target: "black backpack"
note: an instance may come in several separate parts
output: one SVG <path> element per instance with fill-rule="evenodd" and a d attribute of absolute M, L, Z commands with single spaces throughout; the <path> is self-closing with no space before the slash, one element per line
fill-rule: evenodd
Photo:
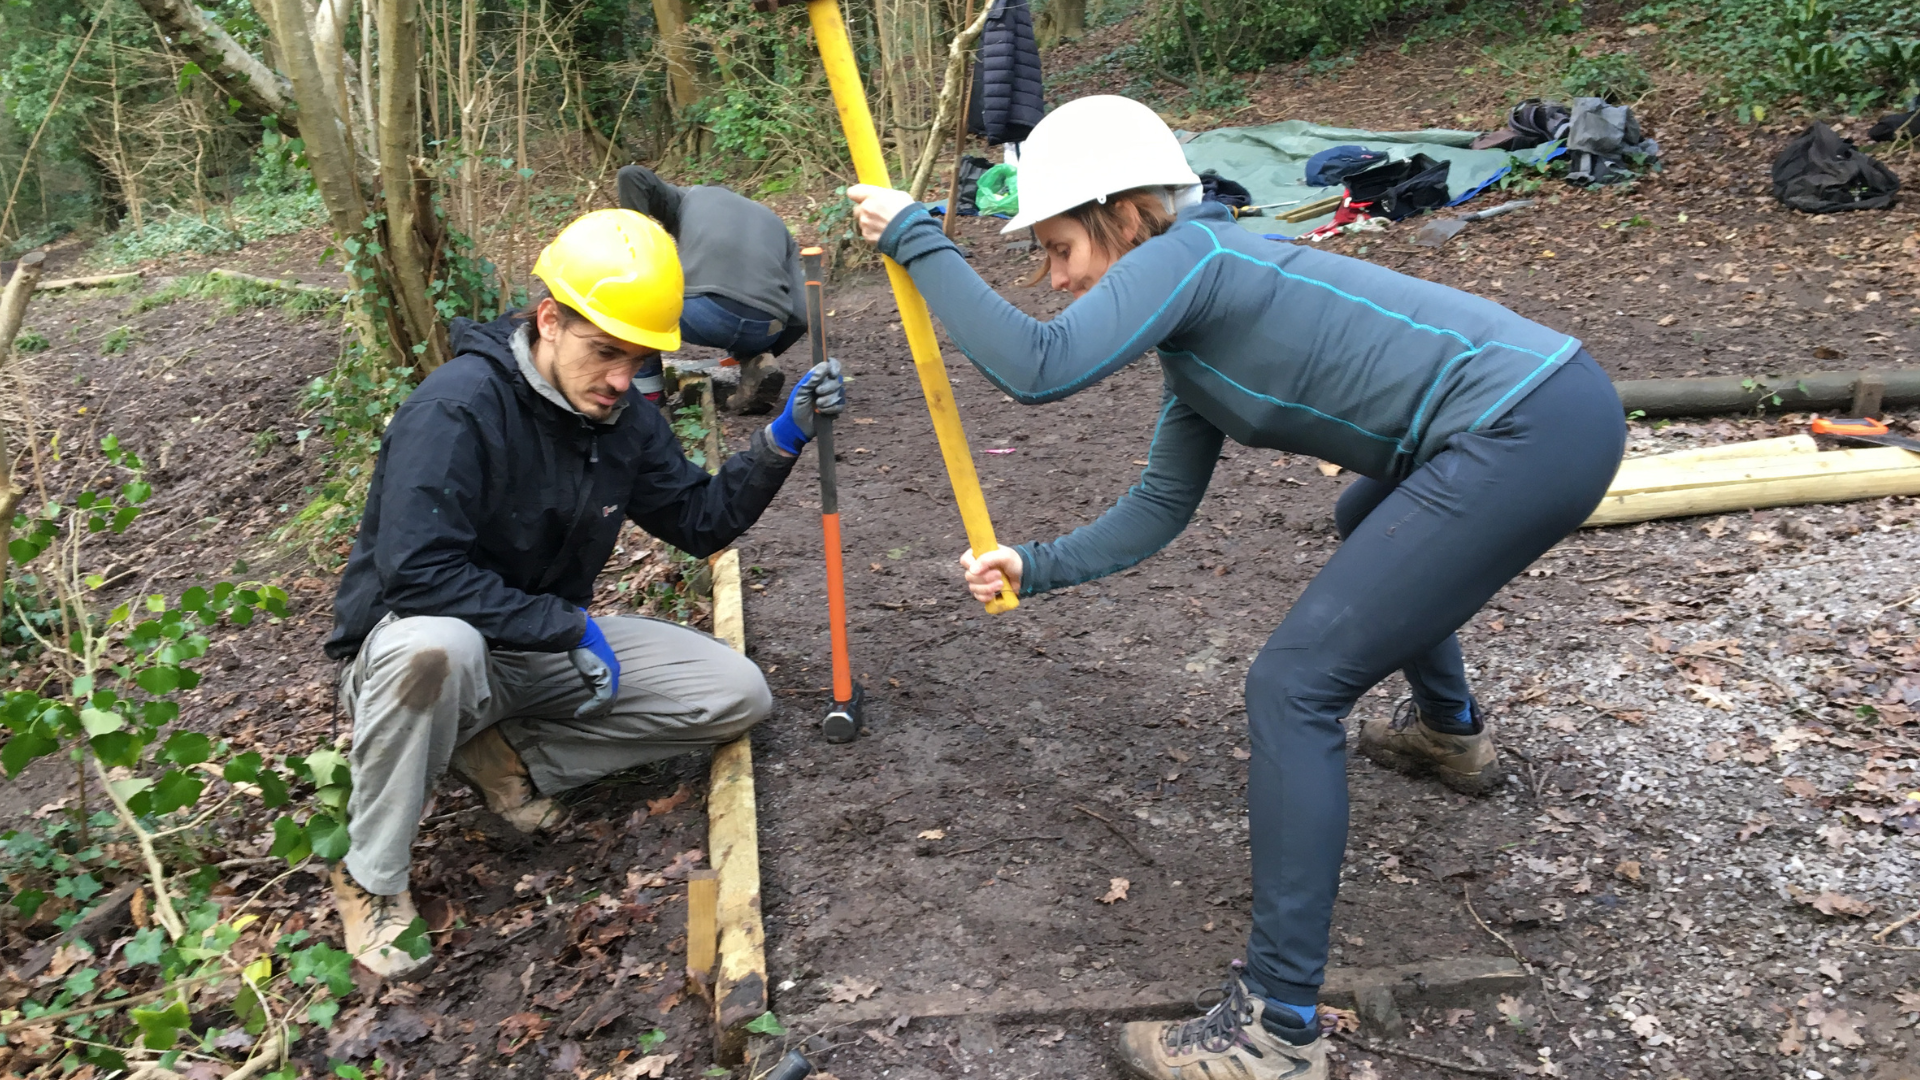
<path fill-rule="evenodd" d="M 1894 204 L 1900 184 L 1897 176 L 1882 163 L 1857 151 L 1851 141 L 1842 138 L 1824 124 L 1816 121 L 1804 134 L 1794 140 L 1773 161 L 1771 171 L 1774 196 L 1791 208 L 1815 214 L 1854 210 L 1884 209 Z"/>
<path fill-rule="evenodd" d="M 1416 153 L 1410 158 L 1378 165 L 1346 177 L 1349 201 L 1354 204 L 1372 204 L 1371 213 L 1399 221 L 1427 210 L 1445 206 L 1449 201 L 1447 185 L 1450 162 L 1436 160 L 1424 154 Z"/>

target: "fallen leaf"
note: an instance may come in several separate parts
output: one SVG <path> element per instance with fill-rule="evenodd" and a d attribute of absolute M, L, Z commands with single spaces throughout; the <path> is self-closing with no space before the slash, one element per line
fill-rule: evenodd
<path fill-rule="evenodd" d="M 1778 1042 L 1777 1049 L 1783 1055 L 1790 1056 L 1800 1053 L 1804 1048 L 1800 1027 L 1797 1023 L 1789 1022 L 1785 1031 Z"/>
<path fill-rule="evenodd" d="M 1638 883 L 1641 879 L 1641 864 L 1635 860 L 1624 860 L 1617 864 L 1614 870 L 1614 874 L 1621 878 Z"/>
<path fill-rule="evenodd" d="M 1569 735 L 1578 734 L 1580 727 L 1570 718 L 1563 715 L 1555 715 L 1545 720 L 1545 726 L 1550 730 Z"/>
<path fill-rule="evenodd" d="M 847 979 L 833 985 L 829 990 L 829 1000 L 838 1003 L 852 1003 L 873 995 L 881 985 L 877 983 L 864 983 L 856 979 Z"/>
<path fill-rule="evenodd" d="M 1353 1080 L 1381 1080 L 1373 1062 L 1369 1059 L 1362 1059 L 1354 1062 L 1350 1067 L 1348 1075 Z"/>
<path fill-rule="evenodd" d="M 1686 688 L 1692 694 L 1710 707 L 1732 712 L 1735 708 L 1732 699 L 1725 694 L 1706 686 L 1695 683 L 1688 683 Z"/>
<path fill-rule="evenodd" d="M 1658 1032 L 1660 1025 L 1658 1018 L 1648 1014 L 1643 1014 L 1632 1020 L 1629 1025 L 1631 1032 L 1638 1037 L 1644 1039 L 1652 1039 Z"/>
<path fill-rule="evenodd" d="M 1772 823 L 1771 817 L 1763 813 L 1758 815 L 1743 826 L 1737 834 L 1739 840 L 1745 841 L 1765 831 Z"/>
<path fill-rule="evenodd" d="M 1899 1002 L 1901 1007 L 1899 1011 L 1915 1015 L 1920 1015 L 1920 991 L 1899 990 L 1895 992 L 1894 997 Z"/>
<path fill-rule="evenodd" d="M 1317 468 L 1322 475 L 1330 477 L 1337 476 L 1341 471 L 1341 466 L 1325 461 L 1317 463 Z"/>
<path fill-rule="evenodd" d="M 692 801 L 692 792 L 688 784 L 683 783 L 671 796 L 647 801 L 648 816 L 659 816 L 670 813 Z"/>
<path fill-rule="evenodd" d="M 1464 1022 L 1472 1021 L 1476 1015 L 1475 1010 L 1466 1008 L 1450 1008 L 1445 1011 L 1444 1022 L 1450 1028 L 1459 1026 Z"/>
<path fill-rule="evenodd" d="M 1187 752 L 1173 748 L 1168 748 L 1166 751 L 1167 756 L 1178 763 L 1185 763 L 1191 760 L 1192 755 Z"/>
<path fill-rule="evenodd" d="M 944 829 L 935 828 L 924 830 L 917 834 L 917 839 L 928 840 L 940 840 L 946 837 Z"/>
<path fill-rule="evenodd" d="M 1361 1022 L 1356 1011 L 1343 1009 L 1321 1003 L 1317 1008 L 1317 1021 L 1322 1033 L 1348 1033 L 1358 1031 Z"/>
<path fill-rule="evenodd" d="M 1230 751 L 1230 754 L 1234 759 L 1242 761 L 1250 760 L 1251 754 L 1249 750 L 1238 746 L 1233 746 Z"/>
<path fill-rule="evenodd" d="M 1864 1024 L 1864 1017 L 1837 1009 L 1825 1013 L 1816 1026 L 1821 1037 L 1847 1048 L 1858 1048 L 1865 1045 L 1865 1040 L 1858 1029 Z M 1810 1024 L 1814 1017 L 1810 1014 L 1809 1018 Z"/>
<path fill-rule="evenodd" d="M 1127 899 L 1130 881 L 1120 877 L 1110 878 L 1110 887 L 1107 893 L 1099 901 L 1105 904 L 1111 904 L 1121 900 Z"/>
<path fill-rule="evenodd" d="M 1521 999 L 1511 995 L 1502 995 L 1496 1005 L 1497 1010 L 1511 1026 L 1525 1031 L 1533 1026 L 1536 1016 L 1535 1008 Z"/>
<path fill-rule="evenodd" d="M 658 1080 L 665 1076 L 666 1069 L 679 1059 L 677 1052 L 661 1055 L 648 1055 L 624 1065 L 615 1075 L 620 1080 Z"/>
<path fill-rule="evenodd" d="M 1842 850 L 1855 838 L 1852 830 L 1843 824 L 1833 823 L 1819 829 L 1817 833 L 1826 844 L 1831 851 L 1837 852 Z"/>
<path fill-rule="evenodd" d="M 510 1015 L 499 1023 L 500 1033 L 496 1046 L 497 1052 L 503 1056 L 511 1055 L 528 1043 L 538 1041 L 546 1032 L 551 1025 L 551 1020 L 533 1012 L 522 1012 Z"/>
<path fill-rule="evenodd" d="M 1828 890 L 1815 893 L 1789 885 L 1789 895 L 1797 902 L 1808 905 L 1825 914 L 1832 916 L 1865 917 L 1875 909 L 1873 903 Z"/>
<path fill-rule="evenodd" d="M 1802 798 L 1811 799 L 1818 797 L 1818 788 L 1810 781 L 1801 777 L 1790 777 L 1783 780 L 1783 786 L 1789 794 Z"/>
<path fill-rule="evenodd" d="M 1673 314 L 1669 314 L 1661 317 L 1657 321 L 1657 325 L 1661 327 L 1669 327 L 1678 322 L 1678 316 Z"/>
<path fill-rule="evenodd" d="M 1711 741 L 1705 747 L 1707 761 L 1711 764 L 1716 764 L 1725 760 L 1732 755 L 1733 744 L 1723 741 Z"/>
<path fill-rule="evenodd" d="M 693 848 L 676 855 L 667 866 L 660 871 L 660 876 L 670 881 L 685 880 L 694 870 L 698 869 L 705 858 L 705 852 L 701 849 Z"/>
<path fill-rule="evenodd" d="M 1830 959 L 1824 959 L 1818 963 L 1817 970 L 1836 984 L 1844 983 L 1844 973 L 1839 964 Z"/>

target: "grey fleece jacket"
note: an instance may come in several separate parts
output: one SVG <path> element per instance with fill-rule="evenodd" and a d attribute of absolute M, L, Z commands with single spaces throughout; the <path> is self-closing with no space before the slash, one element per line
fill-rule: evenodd
<path fill-rule="evenodd" d="M 617 181 L 622 205 L 653 217 L 675 238 L 683 268 L 685 296 L 714 295 L 728 298 L 780 319 L 789 327 L 805 327 L 807 320 L 804 271 L 796 242 L 778 213 L 721 185 L 681 187 L 668 183 L 641 165 L 621 168 Z"/>
<path fill-rule="evenodd" d="M 1451 437 L 1490 425 L 1581 348 L 1578 340 L 1521 317 L 1492 301 L 1313 247 L 1265 241 L 1237 227 L 1224 206 L 1205 203 L 1182 210 L 1170 230 L 1124 255 L 1087 293 L 1050 322 L 1036 321 L 999 297 L 976 275 L 925 209 L 914 205 L 895 218 L 877 245 L 907 268 L 955 344 L 994 384 L 1024 404 L 1067 397 L 1157 348 L 1167 386 L 1160 419 L 1141 481 L 1100 519 L 1053 542 L 1022 545 L 1024 594 L 1085 582 L 1130 566 L 1170 543 L 1186 525 L 1205 491 L 1224 437 L 1247 445 L 1319 457 L 1375 479 L 1400 480 L 1440 451 Z"/>

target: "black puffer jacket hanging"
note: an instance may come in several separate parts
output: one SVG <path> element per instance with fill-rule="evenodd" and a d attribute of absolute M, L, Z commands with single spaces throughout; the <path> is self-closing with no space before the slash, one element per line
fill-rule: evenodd
<path fill-rule="evenodd" d="M 1045 113 L 1043 79 L 1028 0 L 998 0 L 983 29 L 977 60 L 968 119 L 968 131 L 985 137 L 991 145 L 1023 142 Z"/>

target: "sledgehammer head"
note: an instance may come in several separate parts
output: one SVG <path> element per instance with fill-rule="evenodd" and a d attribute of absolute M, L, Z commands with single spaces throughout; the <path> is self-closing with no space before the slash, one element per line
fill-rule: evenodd
<path fill-rule="evenodd" d="M 863 707 L 864 689 L 859 683 L 855 682 L 848 700 L 844 702 L 835 702 L 823 721 L 822 734 L 829 743 L 842 744 L 854 741 L 864 727 Z"/>
<path fill-rule="evenodd" d="M 790 1050 L 774 1069 L 766 1075 L 766 1080 L 805 1080 L 814 1072 L 811 1063 L 797 1050 Z"/>

